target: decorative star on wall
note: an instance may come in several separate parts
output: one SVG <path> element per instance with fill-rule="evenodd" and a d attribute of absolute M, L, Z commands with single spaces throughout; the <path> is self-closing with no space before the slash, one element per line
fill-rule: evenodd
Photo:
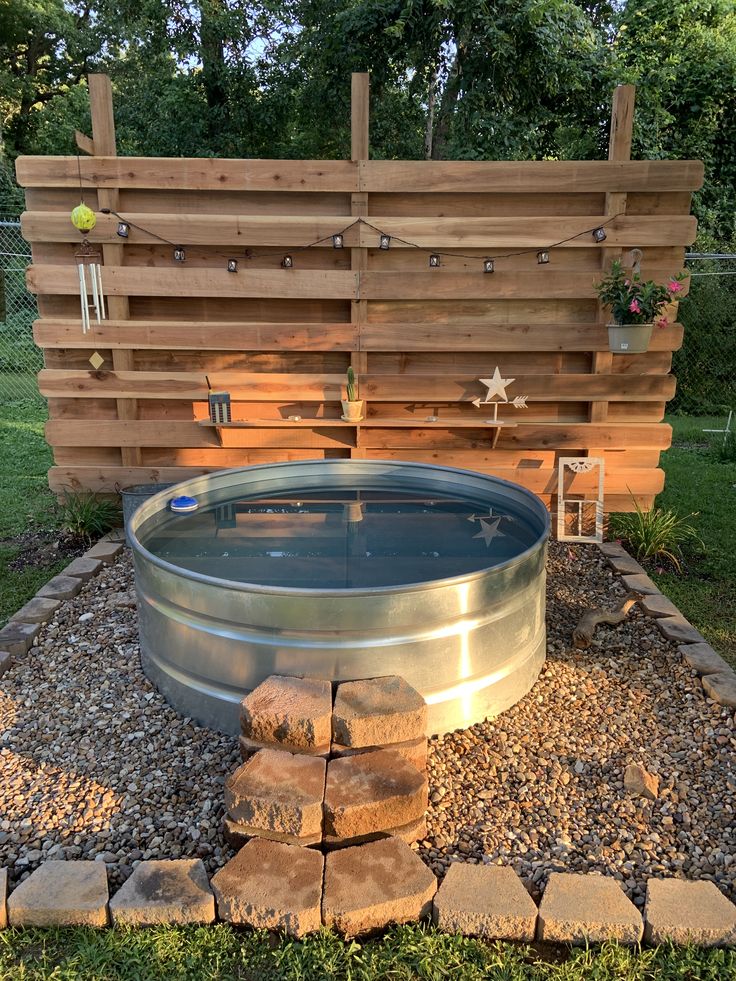
<path fill-rule="evenodd" d="M 518 409 L 527 408 L 527 402 L 528 396 L 517 396 L 510 401 L 505 388 L 514 382 L 516 378 L 503 378 L 497 365 L 491 378 L 479 379 L 480 383 L 486 386 L 487 391 L 484 398 L 478 397 L 471 402 L 477 408 L 486 405 L 491 405 L 493 410 L 493 418 L 487 422 L 498 423 L 498 405 L 502 403 L 511 404 Z"/>

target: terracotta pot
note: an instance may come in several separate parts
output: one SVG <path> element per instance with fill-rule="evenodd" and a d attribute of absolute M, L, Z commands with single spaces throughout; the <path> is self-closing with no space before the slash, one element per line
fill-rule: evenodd
<path fill-rule="evenodd" d="M 648 348 L 654 324 L 652 323 L 637 325 L 608 324 L 609 342 L 609 350 L 613 353 L 624 354 L 645 353 Z"/>
<path fill-rule="evenodd" d="M 350 422 L 357 422 L 361 420 L 363 416 L 363 412 L 364 400 L 349 401 L 341 399 L 343 411 L 343 419 Z"/>

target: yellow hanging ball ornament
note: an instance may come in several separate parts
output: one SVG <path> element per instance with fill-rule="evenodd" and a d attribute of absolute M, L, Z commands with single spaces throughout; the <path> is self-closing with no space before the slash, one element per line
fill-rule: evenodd
<path fill-rule="evenodd" d="M 71 213 L 71 221 L 75 228 L 82 232 L 89 232 L 96 226 L 96 215 L 85 203 L 81 203 L 73 209 Z"/>

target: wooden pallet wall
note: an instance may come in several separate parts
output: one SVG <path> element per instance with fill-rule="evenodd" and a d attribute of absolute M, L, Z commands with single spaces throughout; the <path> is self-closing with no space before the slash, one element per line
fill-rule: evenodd
<path fill-rule="evenodd" d="M 670 443 L 670 429 L 661 419 L 675 388 L 670 356 L 683 342 L 680 324 L 655 331 L 648 354 L 612 357 L 594 285 L 610 258 L 643 249 L 642 274 L 662 279 L 683 267 L 684 246 L 695 238 L 695 220 L 689 215 L 691 194 L 703 181 L 698 161 L 629 161 L 633 89 L 621 86 L 614 99 L 611 157 L 608 161 L 477 162 L 377 161 L 368 159 L 367 76 L 353 76 L 353 160 L 307 161 L 116 158 L 109 81 L 92 75 L 93 140 L 79 136 L 90 157 L 20 157 L 16 169 L 28 201 L 21 227 L 34 252 L 27 283 L 40 300 L 34 340 L 45 351 L 39 391 L 49 399 L 48 440 L 54 451 L 50 487 L 107 491 L 138 482 L 174 480 L 225 467 L 293 459 L 361 457 L 416 460 L 470 468 L 520 482 L 550 501 L 556 490 L 558 455 L 602 455 L 606 460 L 606 510 L 629 510 L 635 499 L 647 506 L 664 484 L 658 456 Z M 82 336 L 74 253 L 80 241 L 68 214 L 78 201 L 80 169 L 85 200 L 99 215 L 91 240 L 102 247 L 110 319 Z M 508 395 L 529 395 L 528 409 L 501 408 L 500 416 L 519 425 L 501 431 L 496 447 L 473 402 L 496 365 L 513 383 Z M 253 425 L 218 433 L 197 423 L 207 417 L 207 385 L 232 392 L 235 418 Z M 545 247 L 609 220 L 604 246 L 586 235 L 552 251 L 549 265 L 538 265 L 534 254 L 498 259 L 493 275 L 481 272 L 485 255 Z M 369 413 L 364 425 L 353 427 L 340 420 L 345 371 L 352 363 Z M 118 218 L 98 212 L 112 207 L 133 224 L 128 240 L 116 236 Z M 468 256 L 443 258 L 440 269 L 428 268 L 428 253 L 447 250 Z M 186 263 L 178 264 L 160 238 L 186 246 Z M 329 236 L 364 218 L 345 233 L 345 249 L 334 249 Z M 392 236 L 391 249 L 382 251 L 372 224 Z M 97 371 L 88 362 L 95 350 L 105 361 Z M 290 250 L 295 267 L 281 269 L 281 257 Z M 238 273 L 227 272 L 227 256 L 239 259 Z M 321 246 L 300 251 L 301 246 L 327 236 Z"/>

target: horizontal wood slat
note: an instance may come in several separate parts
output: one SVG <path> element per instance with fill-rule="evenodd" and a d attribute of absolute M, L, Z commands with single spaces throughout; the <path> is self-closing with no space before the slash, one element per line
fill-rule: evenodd
<path fill-rule="evenodd" d="M 224 269 L 200 269 L 182 264 L 178 269 L 172 261 L 172 268 L 156 268 L 103 266 L 103 287 L 106 295 L 168 297 L 266 297 L 329 298 L 352 299 L 357 295 L 357 275 L 349 271 L 301 270 L 295 268 L 247 270 L 233 274 Z M 67 265 L 33 265 L 28 268 L 26 278 L 29 290 L 34 293 L 72 295 L 79 294 L 79 281 L 76 264 Z"/>
<path fill-rule="evenodd" d="M 370 323 L 361 326 L 360 337 L 350 323 L 219 323 L 215 321 L 204 323 L 109 320 L 93 328 L 94 345 L 103 348 L 160 349 L 164 350 L 277 351 L 281 350 L 406 352 L 421 351 L 471 351 L 514 352 L 518 350 L 544 352 L 608 351 L 608 333 L 600 324 L 499 325 Z M 33 327 L 35 343 L 42 348 L 89 348 L 93 341 L 81 333 L 78 321 L 46 318 L 35 322 Z M 673 324 L 666 329 L 653 332 L 649 351 L 664 352 L 677 350 L 682 346 L 683 329 L 681 324 Z"/>
<path fill-rule="evenodd" d="M 70 396 L 82 397 L 207 399 L 208 388 L 205 374 L 192 372 L 80 371 L 44 368 L 39 374 L 39 385 L 42 395 L 59 397 Z M 515 378 L 516 390 L 530 399 L 567 401 L 603 397 L 612 401 L 664 401 L 674 395 L 675 381 L 671 376 L 608 376 L 564 374 L 560 375 L 528 375 Z M 208 376 L 212 389 L 229 391 L 233 399 L 282 401 L 291 395 L 307 401 L 339 399 L 344 396 L 343 376 L 228 372 L 219 372 Z M 405 401 L 442 400 L 454 402 L 485 396 L 485 389 L 477 379 L 412 375 L 369 375 L 362 381 L 361 394 L 370 401 L 396 401 L 399 394 Z M 491 410 L 480 407 L 479 417 Z"/>
<path fill-rule="evenodd" d="M 93 187 L 204 190 L 281 191 L 416 192 L 534 192 L 543 187 L 545 192 L 636 191 L 695 191 L 703 185 L 703 164 L 699 161 L 450 161 L 357 161 L 235 160 L 199 158 L 90 157 L 20 157 L 16 161 L 17 181 L 24 187 L 78 187 L 80 168 L 83 186 Z"/>
<path fill-rule="evenodd" d="M 51 419 L 46 425 L 46 437 L 51 446 L 125 446 L 160 447 L 164 437 L 166 445 L 179 448 L 218 447 L 217 433 L 192 421 L 142 421 L 98 420 L 91 427 L 88 420 Z M 518 449 L 547 448 L 566 449 L 578 447 L 599 446 L 606 449 L 667 448 L 671 441 L 671 427 L 664 424 L 599 425 L 588 423 L 574 425 L 536 424 L 521 423 L 515 428 L 502 431 L 500 445 Z M 241 446 L 258 445 L 248 441 L 269 431 L 233 429 L 227 431 L 228 438 L 241 440 Z M 342 436 L 337 426 L 330 426 L 330 420 L 318 420 L 314 428 L 320 432 L 329 431 L 338 434 L 338 438 L 344 438 L 350 427 L 342 427 Z M 368 438 L 379 448 L 382 433 L 396 440 L 397 434 L 387 430 L 378 430 Z M 277 441 L 286 437 L 280 429 L 276 436 Z M 481 439 L 489 437 L 486 429 L 479 434 Z M 436 431 L 441 433 L 442 427 L 438 424 Z M 300 436 L 300 430 L 295 428 L 293 432 Z"/>
<path fill-rule="evenodd" d="M 215 321 L 204 323 L 108 320 L 99 325 L 95 324 L 93 334 L 94 346 L 108 349 L 127 348 L 136 350 L 261 351 L 357 351 L 358 339 L 351 323 L 224 323 Z M 45 318 L 34 323 L 34 341 L 41 348 L 89 348 L 93 340 L 81 334 L 78 321 Z"/>
<path fill-rule="evenodd" d="M 88 158 L 67 157 L 19 156 L 16 162 L 16 176 L 22 187 L 78 188 L 80 168 L 83 187 L 144 188 L 161 190 L 286 191 L 357 191 L 359 179 L 357 162 L 348 161 L 328 161 L 189 158 L 123 157 L 100 157 Z"/>
<path fill-rule="evenodd" d="M 289 269 L 249 269 L 232 274 L 223 269 L 172 266 L 159 268 L 103 266 L 103 285 L 108 296 L 198 297 L 289 297 L 379 300 L 421 300 L 429 296 L 439 299 L 593 299 L 597 296 L 595 284 L 600 278 L 600 272 L 580 272 L 575 275 L 564 274 L 550 266 L 542 266 L 532 272 L 497 272 L 489 276 L 482 273 L 478 259 L 478 272 L 462 273 L 441 269 L 406 272 L 367 271 L 363 272 Z M 78 294 L 79 282 L 76 264 L 67 265 L 33 265 L 28 268 L 26 278 L 31 293 L 73 295 Z M 672 274 L 673 269 L 650 270 L 652 277 L 661 280 Z M 681 295 L 688 293 L 685 282 Z"/>
<path fill-rule="evenodd" d="M 133 224 L 125 247 L 140 243 L 160 245 L 160 237 L 190 245 L 298 247 L 322 239 L 320 247 L 332 249 L 332 235 L 345 229 L 344 245 L 377 248 L 379 232 L 365 224 L 348 228 L 354 218 L 337 216 L 152 214 L 126 211 L 123 217 Z M 565 244 L 569 248 L 601 249 L 587 231 L 608 221 L 607 216 L 597 215 L 566 218 L 535 216 L 494 218 L 476 217 L 404 218 L 371 215 L 366 221 L 393 237 L 392 248 L 412 248 L 403 239 L 429 249 L 438 247 L 497 248 L 537 248 L 579 235 Z M 622 216 L 606 226 L 606 247 L 648 247 L 678 245 L 692 242 L 696 234 L 696 219 L 688 215 L 664 215 L 660 216 Z M 56 212 L 26 212 L 21 217 L 23 237 L 31 243 L 52 242 L 77 243 L 80 236 L 65 214 Z M 117 216 L 98 214 L 96 226 L 88 236 L 91 242 L 120 244 Z"/>
<path fill-rule="evenodd" d="M 177 482 L 221 469 L 217 467 L 118 467 L 60 466 L 52 468 L 49 475 L 51 489 L 59 492 L 83 488 L 99 491 L 117 492 L 122 488 L 140 483 Z M 662 489 L 664 477 L 662 470 L 633 469 L 606 476 L 606 493 L 614 498 L 608 502 L 622 510 L 631 509 L 632 497 L 642 496 L 650 498 Z M 556 494 L 557 470 L 537 470 L 522 467 L 518 468 L 492 468 L 480 470 L 516 482 L 533 490 L 548 504 Z"/>

